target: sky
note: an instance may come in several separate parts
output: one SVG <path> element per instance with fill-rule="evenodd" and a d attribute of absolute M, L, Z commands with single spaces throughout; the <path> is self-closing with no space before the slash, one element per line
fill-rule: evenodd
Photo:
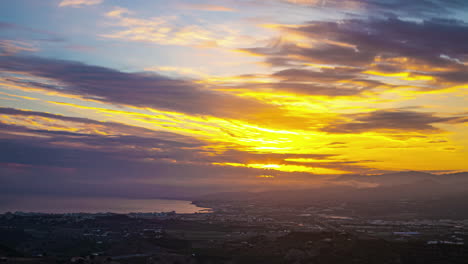
<path fill-rule="evenodd" d="M 322 185 L 328 179 L 345 174 L 371 175 L 408 170 L 442 173 L 468 171 L 468 2 L 464 0 L 228 0 L 172 1 L 146 0 L 3 0 L 0 4 L 0 191 L 4 197 L 31 195 L 58 196 L 111 196 L 139 198 L 188 196 L 221 191 L 260 190 L 271 188 L 299 188 Z"/>

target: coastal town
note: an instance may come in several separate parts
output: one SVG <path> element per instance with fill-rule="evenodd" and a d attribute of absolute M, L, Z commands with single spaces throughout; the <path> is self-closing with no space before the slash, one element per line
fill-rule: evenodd
<path fill-rule="evenodd" d="M 342 263 L 344 257 L 349 258 L 347 263 L 375 263 L 381 260 L 385 263 L 465 263 L 468 256 L 468 219 L 436 219 L 399 216 L 365 217 L 353 215 L 346 204 L 330 206 L 291 207 L 233 201 L 195 201 L 197 205 L 212 209 L 192 214 L 179 214 L 175 212 L 137 213 L 120 214 L 108 213 L 81 213 L 57 214 L 10 212 L 0 215 L 0 254 L 2 263 L 258 263 L 260 257 L 264 263 Z"/>

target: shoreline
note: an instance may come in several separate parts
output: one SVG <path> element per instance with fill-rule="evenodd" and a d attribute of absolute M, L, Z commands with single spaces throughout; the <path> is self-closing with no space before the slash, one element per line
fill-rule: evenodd
<path fill-rule="evenodd" d="M 98 198 L 60 199 L 41 198 L 37 199 L 25 199 L 17 200 L 5 205 L 0 208 L 0 214 L 14 213 L 18 215 L 70 215 L 78 214 L 85 215 L 111 214 L 120 215 L 137 214 L 135 213 L 146 214 L 169 213 L 174 212 L 180 214 L 209 213 L 213 208 L 201 206 L 195 201 L 175 199 L 139 199 L 117 198 Z"/>

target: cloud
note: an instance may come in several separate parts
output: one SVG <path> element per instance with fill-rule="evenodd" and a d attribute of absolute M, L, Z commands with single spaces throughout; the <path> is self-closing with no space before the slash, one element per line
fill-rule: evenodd
<path fill-rule="evenodd" d="M 181 4 L 180 6 L 183 8 L 194 10 L 202 11 L 221 12 L 231 12 L 236 11 L 236 9 L 224 6 L 219 5 L 201 4 Z"/>
<path fill-rule="evenodd" d="M 89 65 L 77 62 L 56 60 L 32 57 L 1 56 L 0 61 L 0 68 L 7 71 L 28 73 L 32 75 L 57 81 L 60 84 L 43 84 L 43 88 L 59 92 L 78 95 L 110 103 L 169 110 L 197 115 L 206 115 L 255 120 L 263 113 L 271 115 L 284 116 L 283 112 L 273 106 L 250 99 L 246 99 L 221 92 L 211 90 L 207 87 L 188 80 L 173 79 L 154 73 L 127 73 L 108 68 Z"/>
<path fill-rule="evenodd" d="M 461 123 L 468 122 L 468 116 L 458 116 L 442 117 L 436 116 L 432 113 L 411 111 L 398 109 L 387 109 L 385 110 L 379 110 L 368 113 L 360 114 L 352 114 L 348 116 L 352 119 L 350 121 L 336 124 L 330 124 L 322 130 L 331 133 L 357 133 L 370 132 L 382 130 L 387 131 L 416 131 L 437 132 L 441 131 L 432 124 L 441 123 Z"/>
<path fill-rule="evenodd" d="M 349 0 L 344 2 L 339 0 L 279 0 L 287 3 L 317 8 L 324 8 L 335 9 L 339 8 L 345 12 L 368 13 L 372 13 L 372 15 L 385 15 L 417 17 L 425 17 L 437 15 L 449 15 L 454 13 L 459 9 L 466 8 L 468 5 L 466 1 L 460 0 L 447 1 L 441 0 L 422 0 L 416 1 L 394 0 Z"/>
<path fill-rule="evenodd" d="M 111 19 L 109 23 L 113 29 L 108 33 L 104 33 L 100 35 L 101 37 L 126 41 L 153 43 L 161 45 L 169 45 L 186 46 L 207 48 L 220 47 L 225 47 L 236 48 L 239 46 L 247 46 L 257 42 L 255 38 L 242 33 L 241 30 L 235 29 L 230 25 L 217 24 L 209 23 L 203 20 L 199 20 L 191 24 L 183 24 L 177 16 L 165 16 L 149 18 L 140 18 L 135 16 L 134 13 L 126 9 L 118 7 L 105 15 Z M 214 6 L 202 6 L 196 5 L 192 7 L 197 7 L 206 10 L 208 9 L 220 11 L 222 7 Z M 222 11 L 228 11 L 225 7 Z"/>
<path fill-rule="evenodd" d="M 245 164 L 261 167 L 263 165 L 268 167 L 268 164 L 278 165 L 282 171 L 281 165 L 285 171 L 291 170 L 302 171 L 319 175 L 322 173 L 326 174 L 329 173 L 337 174 L 349 172 L 368 172 L 374 170 L 367 166 L 361 165 L 358 163 L 365 162 L 369 163 L 374 161 L 353 161 L 347 160 L 336 154 L 306 154 L 284 153 L 249 153 L 240 151 L 230 150 L 217 156 L 212 162 L 228 164 L 232 164 L 235 166 L 242 166 Z M 277 172 L 270 171 L 270 173 L 274 174 Z"/>
<path fill-rule="evenodd" d="M 315 71 L 304 69 L 298 69 L 292 68 L 280 71 L 273 74 L 272 76 L 283 80 L 290 81 L 296 81 L 300 82 L 303 81 L 326 82 L 330 82 L 343 80 L 347 80 L 355 78 L 355 74 L 360 72 L 362 70 L 358 68 L 341 68 L 337 67 L 330 69 L 323 69 L 320 71 Z"/>
<path fill-rule="evenodd" d="M 119 160 L 134 163 L 140 163 L 145 164 L 150 161 L 156 163 L 193 162 L 202 161 L 204 151 L 199 149 L 207 144 L 192 138 L 167 132 L 158 131 L 112 122 L 101 122 L 85 118 L 63 116 L 47 113 L 7 108 L 0 108 L 0 125 L 3 129 L 0 133 L 0 139 L 3 149 L 8 150 L 9 154 L 1 156 L 0 163 L 12 163 L 39 166 L 60 167 L 82 169 L 96 166 L 96 161 Z M 67 122 L 65 127 L 60 122 Z M 105 167 L 108 163 L 99 165 Z M 13 123 L 7 122 L 14 119 Z M 52 153 L 57 153 L 57 158 Z"/>
<path fill-rule="evenodd" d="M 244 153 L 237 151 L 218 156 L 207 147 L 205 143 L 181 136 L 108 122 L 100 122 L 87 119 L 63 116 L 46 113 L 7 108 L 0 108 L 0 115 L 27 117 L 34 121 L 39 117 L 53 119 L 50 125 L 62 121 L 70 122 L 70 127 L 85 126 L 116 132 L 106 134 L 77 131 L 38 129 L 19 122 L 13 125 L 0 123 L 0 148 L 5 151 L 0 152 L 0 190 L 1 196 L 27 194 L 32 195 L 69 196 L 81 195 L 144 198 L 167 197 L 178 197 L 209 193 L 215 190 L 221 191 L 234 190 L 250 190 L 269 187 L 264 185 L 260 186 L 256 176 L 265 174 L 265 169 L 247 168 L 228 166 L 213 166 L 211 162 L 237 161 L 241 159 L 254 159 L 258 161 L 299 157 L 304 158 L 325 159 L 331 155 L 294 154 L 284 155 L 269 154 L 265 155 Z M 269 172 L 279 176 L 279 180 L 305 176 L 301 173 Z"/>
<path fill-rule="evenodd" d="M 230 150 L 220 151 L 207 143 L 188 137 L 166 132 L 158 131 L 111 122 L 101 122 L 84 118 L 65 116 L 41 112 L 7 108 L 0 108 L 0 145 L 8 154 L 0 155 L 0 164 L 8 164 L 10 174 L 18 170 L 31 172 L 35 170 L 44 175 L 53 172 L 54 177 L 48 180 L 62 182 L 66 177 L 58 174 L 70 174 L 69 177 L 82 173 L 92 177 L 80 180 L 93 182 L 94 176 L 101 180 L 112 178 L 116 181 L 134 179 L 151 180 L 176 186 L 186 179 L 194 182 L 220 184 L 227 188 L 223 180 L 240 182 L 239 185 L 267 172 L 280 178 L 301 175 L 300 171 L 318 173 L 326 171 L 351 171 L 358 172 L 367 171 L 371 168 L 359 165 L 354 161 L 345 160 L 333 154 L 262 153 L 237 150 L 232 145 Z M 271 170 L 267 164 L 275 164 L 282 168 Z M 193 175 L 191 169 L 200 170 L 200 174 Z M 138 170 L 139 176 L 133 176 L 131 170 Z M 225 177 L 219 174 L 232 171 Z M 69 181 L 66 185 L 73 184 Z M 66 125 L 60 124 L 66 121 Z"/>
<path fill-rule="evenodd" d="M 437 62 L 442 61 L 439 56 L 444 54 L 453 58 L 459 58 L 468 55 L 468 47 L 459 44 L 467 39 L 468 26 L 461 22 L 453 20 L 433 19 L 427 20 L 421 23 L 400 20 L 395 18 L 372 20 L 349 19 L 338 22 L 325 22 L 319 21 L 293 27 L 283 26 L 283 30 L 302 35 L 312 41 L 316 41 L 318 45 L 314 47 L 301 47 L 291 43 L 282 43 L 273 48 L 254 48 L 245 50 L 262 55 L 280 57 L 292 55 L 297 56 L 298 60 L 329 64 L 338 64 L 351 66 L 368 65 L 378 56 L 387 57 L 413 57 L 421 59 L 427 62 Z"/>
<path fill-rule="evenodd" d="M 429 91 L 447 89 L 467 82 L 468 70 L 466 64 L 468 60 L 468 46 L 461 44 L 468 41 L 468 25 L 462 21 L 447 19 L 431 18 L 419 22 L 403 20 L 396 18 L 377 18 L 363 19 L 358 18 L 341 20 L 337 22 L 314 21 L 299 25 L 278 25 L 274 27 L 286 37 L 267 46 L 242 49 L 243 51 L 264 57 L 266 63 L 274 67 L 288 68 L 274 74 L 273 77 L 288 81 L 293 81 L 325 83 L 360 80 L 375 81 L 387 84 L 387 88 L 402 86 L 410 86 L 419 91 Z M 300 42 L 290 41 L 287 36 L 292 35 L 301 38 Z M 318 71 L 306 69 L 311 67 L 322 68 Z"/>
<path fill-rule="evenodd" d="M 30 52 L 37 51 L 37 47 L 36 49 L 31 43 L 24 42 L 22 41 L 8 40 L 0 40 L 0 56 L 9 55 L 11 55 L 22 52 Z"/>
<path fill-rule="evenodd" d="M 388 84 L 378 80 L 372 80 L 367 78 L 366 74 L 363 74 L 363 68 L 357 67 L 334 67 L 312 68 L 295 66 L 291 66 L 271 74 L 255 75 L 255 74 L 235 76 L 223 78 L 219 78 L 216 84 L 221 87 L 226 87 L 230 92 L 247 93 L 253 94 L 256 92 L 270 93 L 274 98 L 275 94 L 271 91 L 285 93 L 291 95 L 295 94 L 299 100 L 301 95 L 316 96 L 339 97 L 348 97 L 348 99 L 354 99 L 359 97 L 364 98 L 379 89 L 392 89 L 397 87 L 397 85 Z"/>
<path fill-rule="evenodd" d="M 62 0 L 59 4 L 60 7 L 64 7 L 68 6 L 75 7 L 81 7 L 87 5 L 95 5 L 100 4 L 105 0 Z"/>
<path fill-rule="evenodd" d="M 251 84 L 247 83 L 238 85 L 230 88 L 232 89 L 234 88 L 241 91 L 251 91 L 251 92 L 264 90 L 268 91 L 272 90 L 278 92 L 286 92 L 300 96 L 302 95 L 323 96 L 335 97 L 342 96 L 348 97 L 355 96 L 359 96 L 367 89 L 355 88 L 351 88 L 339 87 L 333 84 L 308 83 L 291 82 L 261 83 L 259 84 L 255 83 Z"/>
<path fill-rule="evenodd" d="M 108 17 L 116 18 L 120 18 L 125 14 L 132 14 L 132 12 L 126 8 L 119 7 L 115 7 L 114 9 L 110 11 L 105 14 Z"/>
<path fill-rule="evenodd" d="M 314 48 L 301 47 L 294 44 L 286 43 L 273 49 L 265 48 L 248 48 L 243 50 L 256 54 L 274 58 L 274 60 L 268 60 L 268 62 L 273 65 L 282 66 L 286 60 L 290 63 L 294 62 L 299 64 L 305 62 L 319 64 L 339 65 L 346 66 L 364 66 L 373 61 L 375 54 L 365 50 L 362 52 L 358 52 L 353 48 L 334 45 L 321 45 Z M 272 64 L 278 62 L 281 64 Z M 284 60 L 280 60 L 281 57 Z"/>
<path fill-rule="evenodd" d="M 182 78 L 191 78 L 196 79 L 207 78 L 211 77 L 206 73 L 195 68 L 184 67 L 164 66 L 152 66 L 154 67 L 149 67 L 145 68 L 145 71 L 150 71 L 155 72 L 164 73 L 169 76 L 172 76 Z"/>
<path fill-rule="evenodd" d="M 315 95 L 336 96 L 358 96 L 363 92 L 371 88 L 375 84 L 370 84 L 366 87 L 363 87 L 363 83 L 357 86 L 351 85 L 347 87 L 339 82 L 346 81 L 359 80 L 359 74 L 362 70 L 358 68 L 344 68 L 334 67 L 336 68 L 321 69 L 320 71 L 296 68 L 290 68 L 273 73 L 271 76 L 281 80 L 281 82 L 270 85 L 280 90 L 295 92 L 301 94 Z"/>
<path fill-rule="evenodd" d="M 114 122 L 108 122 L 98 121 L 91 119 L 79 117 L 72 117 L 42 112 L 0 107 L 0 113 L 3 117 L 8 116 L 9 118 L 20 117 L 22 120 L 16 118 L 15 122 L 8 122 L 9 126 L 5 126 L 11 129 L 16 128 L 20 132 L 28 132 L 41 134 L 45 136 L 56 135 L 59 133 L 63 133 L 63 135 L 83 135 L 105 135 L 112 136 L 135 135 L 148 138 L 157 137 L 166 138 L 167 140 L 171 140 L 194 143 L 194 142 L 201 143 L 194 139 L 169 132 L 157 131 L 135 126 Z M 68 127 L 73 129 L 71 133 L 68 131 L 66 126 L 55 129 L 52 128 L 61 122 L 67 122 Z M 39 129 L 38 118 L 42 119 L 45 129 L 41 130 Z M 88 127 L 90 130 L 77 130 L 76 126 Z M 0 123 L 6 124 L 5 120 L 9 120 L 0 117 Z M 27 120 L 35 120 L 31 126 L 28 124 Z"/>

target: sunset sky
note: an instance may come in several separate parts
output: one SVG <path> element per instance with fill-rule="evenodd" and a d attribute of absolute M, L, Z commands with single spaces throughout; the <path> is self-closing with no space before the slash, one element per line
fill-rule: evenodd
<path fill-rule="evenodd" d="M 468 171 L 468 1 L 464 0 L 206 0 L 194 1 L 170 0 L 2 0 L 0 6 L 0 193 L 11 195 L 116 195 L 136 197 L 167 196 L 174 194 L 194 194 L 230 190 L 258 190 L 270 187 L 319 185 L 331 177 L 344 174 L 373 174 L 411 170 L 439 173 Z"/>

